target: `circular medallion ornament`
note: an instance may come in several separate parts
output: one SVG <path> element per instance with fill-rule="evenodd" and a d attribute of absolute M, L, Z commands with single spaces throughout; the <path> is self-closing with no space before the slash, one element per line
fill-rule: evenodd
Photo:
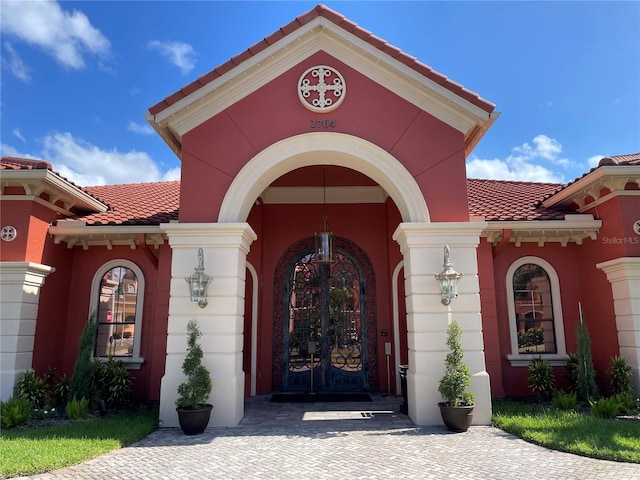
<path fill-rule="evenodd" d="M 633 226 L 633 229 L 636 234 L 640 235 L 640 220 L 638 220 L 636 221 L 635 222 Z"/>
<path fill-rule="evenodd" d="M 11 226 L 4 226 L 0 231 L 0 238 L 4 241 L 9 242 L 15 239 L 17 235 L 17 231 L 15 227 Z"/>
<path fill-rule="evenodd" d="M 341 104 L 344 99 L 346 91 L 346 85 L 344 79 L 340 73 L 332 67 L 321 65 L 310 68 L 301 75 L 298 84 L 298 95 L 303 105 L 311 111 L 319 113 L 326 113 L 335 109 Z"/>

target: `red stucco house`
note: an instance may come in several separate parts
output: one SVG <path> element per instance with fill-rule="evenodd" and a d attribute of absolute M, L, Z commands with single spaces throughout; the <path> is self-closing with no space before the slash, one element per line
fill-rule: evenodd
<path fill-rule="evenodd" d="M 526 365 L 539 355 L 560 369 L 576 346 L 575 330 L 581 308 L 591 335 L 594 362 L 602 387 L 610 357 L 622 354 L 632 367 L 636 390 L 640 384 L 640 154 L 610 156 L 586 174 L 567 185 L 466 179 L 465 159 L 499 115 L 494 105 L 327 8 L 320 5 L 150 108 L 146 119 L 181 160 L 181 181 L 89 187 L 76 185 L 59 175 L 47 161 L 4 157 L 0 162 L 1 191 L 0 312 L 2 343 L 0 396 L 10 397 L 15 380 L 29 367 L 41 373 L 51 365 L 70 375 L 77 353 L 78 339 L 90 312 L 97 311 L 99 324 L 95 357 L 117 356 L 132 369 L 137 397 L 159 401 L 164 426 L 177 425 L 174 403 L 185 349 L 185 324 L 196 317 L 204 333 L 203 346 L 214 384 L 212 425 L 236 425 L 243 416 L 245 397 L 276 391 L 308 390 L 312 360 L 316 388 L 331 391 L 385 391 L 389 374 L 393 390 L 399 389 L 398 365 L 408 365 L 409 414 L 416 424 L 439 424 L 437 382 L 442 374 L 447 324 L 454 317 L 464 329 L 463 342 L 477 405 L 474 423 L 490 423 L 492 397 L 528 394 Z M 457 298 L 445 306 L 436 276 L 443 268 L 443 245 L 447 244 L 454 269 L 462 274 Z M 191 301 L 187 281 L 200 262 L 211 279 L 205 306 Z M 335 237 L 333 262 L 319 262 L 313 241 L 325 218 Z"/>

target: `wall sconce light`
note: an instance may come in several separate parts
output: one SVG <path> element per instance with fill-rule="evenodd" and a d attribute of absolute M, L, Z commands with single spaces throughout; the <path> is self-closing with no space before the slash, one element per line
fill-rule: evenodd
<path fill-rule="evenodd" d="M 202 308 L 206 307 L 208 303 L 207 300 L 207 293 L 208 287 L 212 280 L 212 277 L 204 273 L 204 261 L 203 248 L 198 248 L 198 265 L 195 269 L 195 272 L 189 277 L 185 279 L 188 284 L 190 293 L 190 298 L 192 302 L 196 302 Z"/>
<path fill-rule="evenodd" d="M 442 297 L 441 302 L 445 305 L 449 305 L 454 298 L 457 298 L 460 278 L 464 276 L 453 269 L 449 258 L 450 254 L 449 246 L 445 244 L 444 249 L 444 265 L 443 263 L 444 271 L 434 276 L 440 284 Z"/>

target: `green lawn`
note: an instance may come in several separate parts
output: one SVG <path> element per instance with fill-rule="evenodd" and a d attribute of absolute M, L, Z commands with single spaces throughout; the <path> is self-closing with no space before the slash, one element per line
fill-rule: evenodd
<path fill-rule="evenodd" d="M 493 421 L 494 425 L 527 441 L 553 449 L 595 458 L 634 463 L 640 463 L 640 421 L 632 421 L 612 419 L 601 419 L 585 414 L 557 410 L 536 405 L 529 405 L 498 399 L 493 400 Z"/>
<path fill-rule="evenodd" d="M 138 441 L 154 431 L 158 425 L 158 411 L 132 412 L 123 411 L 103 418 L 94 418 L 65 425 L 27 429 L 13 429 L 0 431 L 0 476 L 8 477 L 37 474 L 74 465 Z"/>

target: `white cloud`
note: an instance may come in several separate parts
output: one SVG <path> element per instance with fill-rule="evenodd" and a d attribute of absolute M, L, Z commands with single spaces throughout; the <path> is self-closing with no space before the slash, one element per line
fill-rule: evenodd
<path fill-rule="evenodd" d="M 5 156 L 10 157 L 24 158 L 35 159 L 33 155 L 27 153 L 23 153 L 19 151 L 14 147 L 10 145 L 2 143 L 0 146 L 0 156 L 5 157 Z"/>
<path fill-rule="evenodd" d="M 592 168 L 597 167 L 600 160 L 606 156 L 602 155 L 598 154 L 599 155 L 595 155 L 588 158 L 587 161 L 589 168 Z"/>
<path fill-rule="evenodd" d="M 489 160 L 485 160 L 474 158 L 467 162 L 467 178 L 478 178 L 502 180 L 558 183 L 562 183 L 563 179 L 554 172 L 542 166 L 509 157 L 504 160 L 497 159 Z"/>
<path fill-rule="evenodd" d="M 180 167 L 175 167 L 166 172 L 163 176 L 163 180 L 166 181 L 180 180 L 180 176 L 181 172 Z"/>
<path fill-rule="evenodd" d="M 3 56 L 2 60 L 2 64 L 8 68 L 18 79 L 26 83 L 30 81 L 31 77 L 29 73 L 29 69 L 15 50 L 11 44 L 5 42 L 4 46 L 5 50 L 8 54 L 8 56 Z"/>
<path fill-rule="evenodd" d="M 23 143 L 26 143 L 26 141 L 19 128 L 15 128 L 12 132 L 14 136 L 15 136 L 20 139 Z"/>
<path fill-rule="evenodd" d="M 562 146 L 558 141 L 545 135 L 541 134 L 533 138 L 532 145 L 528 143 L 512 148 L 512 153 L 503 159 L 483 159 L 473 156 L 467 161 L 467 177 L 472 178 L 482 178 L 507 180 L 561 183 L 565 181 L 563 175 L 552 168 L 558 166 L 565 168 L 574 166 L 575 162 L 561 156 Z"/>
<path fill-rule="evenodd" d="M 54 170 L 75 183 L 82 186 L 115 184 L 159 181 L 179 176 L 179 169 L 173 169 L 163 174 L 150 156 L 146 153 L 133 150 L 128 152 L 120 152 L 115 149 L 107 151 L 80 139 L 74 138 L 70 133 L 54 133 L 47 136 L 43 139 L 44 147 L 42 153 L 42 157 L 53 164 Z"/>
<path fill-rule="evenodd" d="M 183 75 L 188 73 L 195 67 L 195 58 L 196 54 L 191 45 L 183 42 L 162 42 L 155 40 L 148 42 L 148 48 L 159 51 L 165 59 L 166 59 L 172 64 L 180 69 Z"/>
<path fill-rule="evenodd" d="M 143 135 L 153 135 L 155 132 L 151 126 L 147 124 L 142 124 L 130 121 L 126 129 L 132 132 Z"/>
<path fill-rule="evenodd" d="M 2 1 L 0 12 L 0 26 L 4 35 L 12 36 L 42 49 L 53 57 L 66 68 L 80 69 L 85 67 L 84 57 L 86 53 L 97 55 L 102 58 L 108 58 L 110 54 L 110 42 L 99 30 L 92 26 L 85 14 L 77 10 L 69 11 L 63 10 L 58 2 L 41 0 L 19 1 Z"/>

